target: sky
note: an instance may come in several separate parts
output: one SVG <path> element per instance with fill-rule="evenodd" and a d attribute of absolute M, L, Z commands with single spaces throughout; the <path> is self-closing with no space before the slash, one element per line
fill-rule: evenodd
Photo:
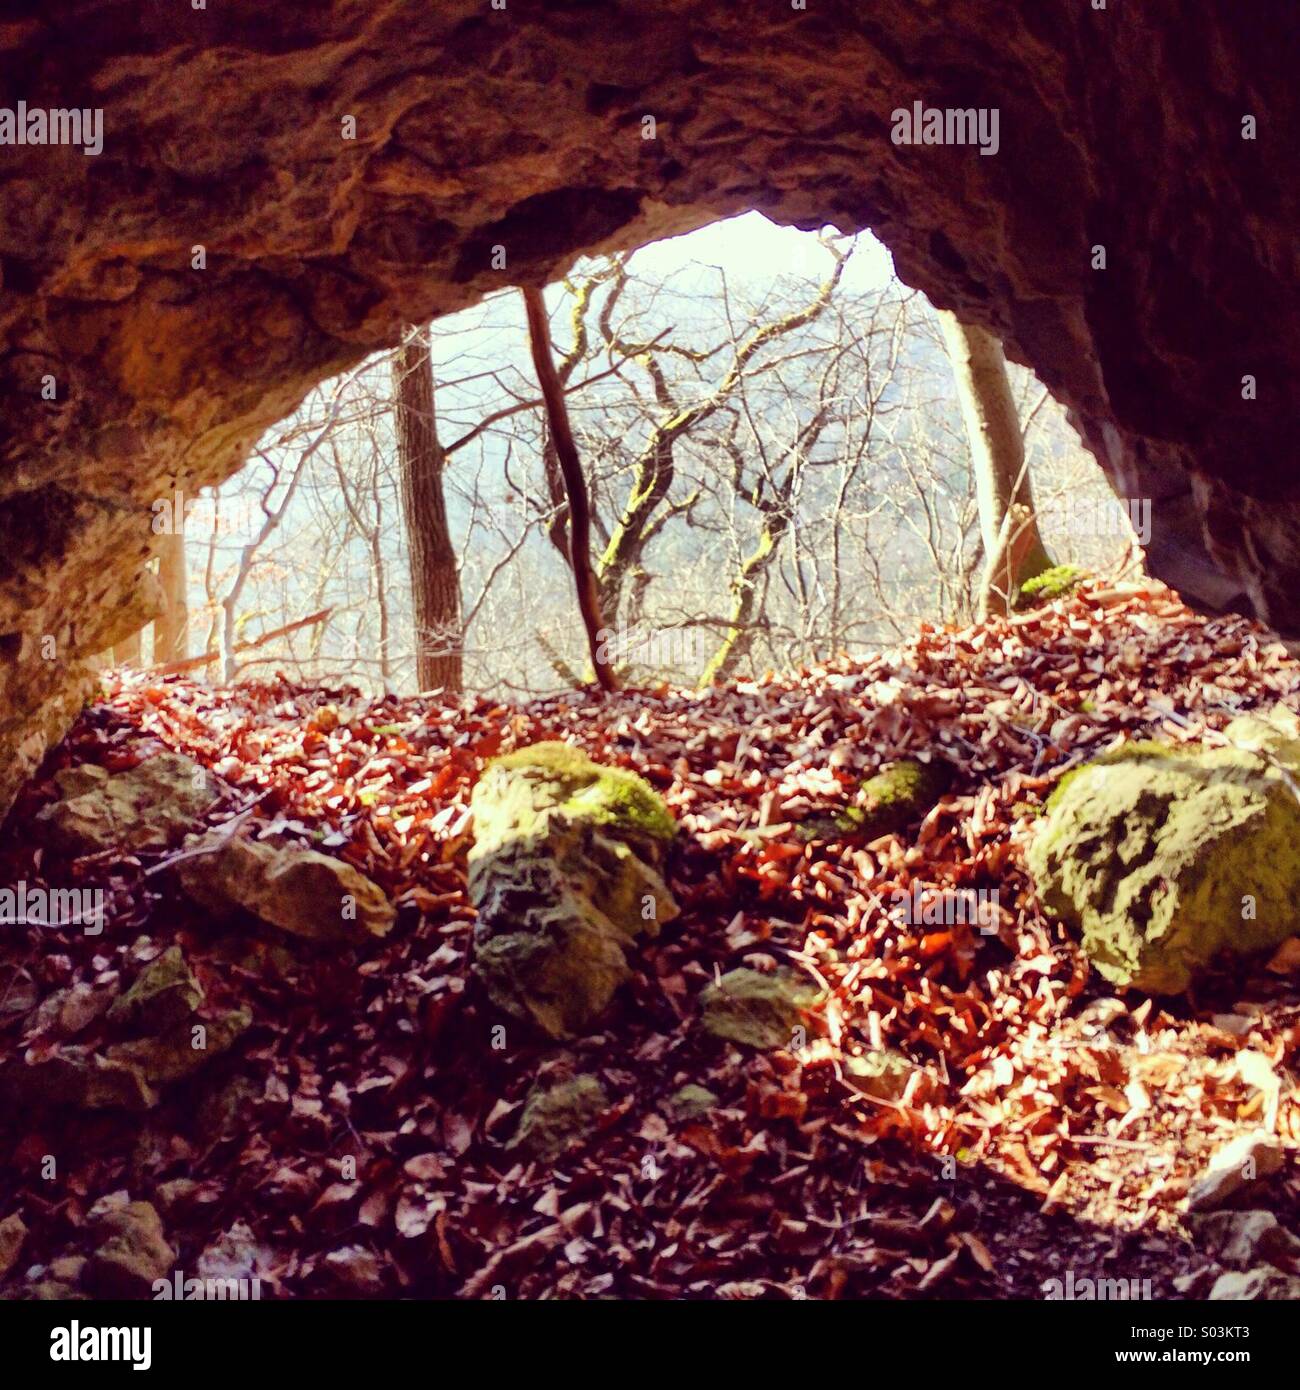
<path fill-rule="evenodd" d="M 750 212 L 688 233 L 651 244 L 636 253 L 636 266 L 660 274 L 676 271 L 695 261 L 724 267 L 732 278 L 751 280 L 771 277 L 792 270 L 814 274 L 825 265 L 825 255 L 812 234 L 776 225 L 757 212 Z M 889 251 L 868 233 L 859 238 L 858 248 L 845 273 L 844 288 L 855 291 L 879 288 L 888 282 L 894 272 Z"/>

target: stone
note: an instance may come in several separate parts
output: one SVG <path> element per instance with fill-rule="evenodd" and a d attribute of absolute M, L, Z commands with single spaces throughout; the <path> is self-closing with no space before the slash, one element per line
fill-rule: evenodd
<path fill-rule="evenodd" d="M 1216 1211 L 1189 1217 L 1189 1225 L 1199 1246 L 1222 1263 L 1241 1266 L 1252 1266 L 1264 1261 L 1279 1265 L 1293 1265 L 1300 1257 L 1300 1239 L 1282 1226 L 1272 1212 L 1264 1210 Z"/>
<path fill-rule="evenodd" d="M 1224 733 L 1236 746 L 1175 746 L 1158 743 L 1128 743 L 1066 774 L 1053 792 L 1026 857 L 1042 905 L 1081 935 L 1083 948 L 1101 974 L 1115 985 L 1164 994 L 1179 993 L 1222 952 L 1244 955 L 1273 949 L 1300 927 L 1300 803 L 1292 787 L 1300 762 L 1295 756 L 1294 714 L 1279 708 L 1266 719 L 1235 720 Z"/>
<path fill-rule="evenodd" d="M 179 843 L 217 799 L 215 780 L 200 765 L 181 755 L 168 752 L 148 757 L 132 769 L 113 774 L 91 763 L 63 770 L 54 776 L 61 795 L 37 813 L 36 822 L 53 848 L 74 857 L 115 849 L 128 852 L 165 850 Z"/>
<path fill-rule="evenodd" d="M 79 42 L 52 46 L 42 25 L 16 21 L 0 30 L 5 71 L 42 74 L 48 90 L 106 94 L 102 155 L 9 144 L 0 207 L 7 267 L 0 327 L 0 529 L 1 806 L 68 726 L 88 685 L 86 660 L 139 627 L 151 611 L 152 501 L 231 477 L 254 441 L 322 380 L 397 342 L 403 327 L 472 304 L 501 285 L 491 248 L 508 245 L 513 283 L 555 281 L 583 251 L 627 249 L 756 207 L 780 223 L 876 230 L 908 285 L 994 331 L 1071 409 L 1079 431 L 1125 497 L 1152 499 L 1151 571 L 1206 607 L 1245 606 L 1287 633 L 1300 628 L 1300 495 L 1293 477 L 1294 407 L 1286 392 L 1237 385 L 1262 354 L 1273 382 L 1300 380 L 1291 255 L 1299 174 L 1277 151 L 1278 134 L 1294 125 L 1293 18 L 1287 6 L 1209 7 L 1191 26 L 1176 7 L 1129 5 L 1100 45 L 1092 7 L 1005 0 L 991 45 L 986 8 L 883 0 L 870 6 L 738 6 L 731 0 L 685 4 L 535 7 L 527 24 L 500 23 L 481 0 L 380 0 L 363 11 L 340 1 L 265 9 L 261 23 L 222 30 L 220 45 L 194 42 L 183 26 L 105 25 L 100 0 L 63 0 L 59 17 Z M 1002 157 L 893 142 L 892 113 L 947 92 L 975 94 L 1001 117 Z M 1209 81 L 1259 120 L 1257 141 L 1235 127 L 1198 148 L 1198 176 L 1215 197 L 1188 200 L 1185 151 L 1197 138 Z M 658 139 L 639 139 L 644 113 L 661 113 Z M 202 273 L 190 267 L 198 227 L 209 259 Z M 356 118 L 356 140 L 340 138 L 340 112 Z M 56 401 L 42 398 L 44 375 L 59 383 Z"/>
<path fill-rule="evenodd" d="M 743 967 L 728 972 L 701 993 L 701 1027 L 715 1037 L 762 1050 L 793 1047 L 795 1030 L 806 1026 L 805 1011 L 816 1003 L 819 994 L 803 977 L 784 969 L 768 975 Z"/>
<path fill-rule="evenodd" d="M 1222 1206 L 1241 1192 L 1251 1189 L 1281 1169 L 1285 1161 L 1283 1145 L 1274 1136 L 1262 1130 L 1245 1132 L 1214 1152 L 1203 1175 L 1191 1188 L 1187 1201 L 1188 1212 L 1203 1212 Z"/>
<path fill-rule="evenodd" d="M 901 1100 L 912 1077 L 923 1069 L 906 1057 L 886 1049 L 871 1049 L 861 1054 L 844 1058 L 842 1068 L 845 1079 L 854 1089 L 874 1098 L 895 1102 Z"/>
<path fill-rule="evenodd" d="M 228 837 L 219 831 L 190 843 L 185 847 L 199 852 L 178 862 L 177 871 L 183 890 L 197 904 L 222 918 L 244 912 L 295 937 L 317 942 L 360 944 L 387 935 L 396 921 L 396 909 L 382 889 L 350 864 L 323 853 L 295 845 L 280 846 L 243 837 Z"/>
<path fill-rule="evenodd" d="M 798 826 L 798 832 L 803 839 L 854 838 L 868 842 L 886 835 L 897 834 L 921 819 L 944 793 L 950 783 L 951 771 L 948 763 L 935 759 L 925 762 L 907 758 L 864 781 L 852 805 L 833 816 L 813 816 Z"/>
<path fill-rule="evenodd" d="M 103 1213 L 95 1223 L 96 1235 L 104 1237 L 88 1261 L 84 1277 L 86 1287 L 96 1296 L 108 1298 L 148 1298 L 156 1280 L 169 1278 L 176 1256 L 166 1239 L 161 1219 L 151 1203 L 136 1201 Z"/>
<path fill-rule="evenodd" d="M 129 1031 L 157 1033 L 176 1027 L 191 1016 L 203 1003 L 204 993 L 178 946 L 171 946 L 145 967 L 127 991 L 114 1000 L 107 1013 L 108 1022 Z"/>
<path fill-rule="evenodd" d="M 0 1279 L 6 1278 L 18 1261 L 27 1235 L 27 1228 L 20 1215 L 14 1213 L 0 1220 Z"/>
<path fill-rule="evenodd" d="M 571 1079 L 552 1084 L 537 1083 L 528 1095 L 517 1131 L 507 1145 L 507 1149 L 519 1149 L 530 1157 L 545 1162 L 556 1160 L 574 1144 L 591 1133 L 597 1119 L 608 1109 L 609 1101 L 602 1083 L 595 1076 L 579 1075 Z"/>
<path fill-rule="evenodd" d="M 157 1105 L 158 1095 L 138 1068 L 123 1061 L 115 1061 L 82 1048 L 66 1048 L 61 1052 L 34 1062 L 13 1059 L 0 1065 L 0 1095 L 6 1104 L 36 1107 L 69 1107 L 82 1110 L 121 1109 L 138 1113 Z"/>
<path fill-rule="evenodd" d="M 1289 1276 L 1271 1268 L 1260 1268 L 1244 1272 L 1234 1271 L 1223 1274 L 1217 1279 L 1208 1296 L 1210 1301 L 1268 1301 L 1281 1300 L 1294 1302 L 1300 1299 L 1300 1278 Z"/>
<path fill-rule="evenodd" d="M 252 1023 L 251 1010 L 244 1008 L 231 1011 L 211 1020 L 192 1019 L 177 1025 L 164 1034 L 110 1046 L 105 1053 L 108 1062 L 128 1066 L 137 1071 L 150 1083 L 157 1085 L 186 1080 L 216 1057 L 229 1050 Z"/>
<path fill-rule="evenodd" d="M 691 1083 L 681 1087 L 668 1098 L 666 1105 L 673 1117 L 680 1121 L 689 1121 L 699 1119 L 711 1111 L 718 1103 L 718 1096 L 706 1087 Z"/>
<path fill-rule="evenodd" d="M 545 742 L 492 761 L 473 792 L 474 844 L 469 856 L 469 892 L 477 913 L 474 968 L 494 1005 L 557 1040 L 576 1037 L 594 1023 L 631 972 L 627 957 L 639 936 L 653 936 L 680 911 L 662 876 L 663 863 L 677 827 L 656 793 L 635 774 L 597 764 L 569 745 Z"/>

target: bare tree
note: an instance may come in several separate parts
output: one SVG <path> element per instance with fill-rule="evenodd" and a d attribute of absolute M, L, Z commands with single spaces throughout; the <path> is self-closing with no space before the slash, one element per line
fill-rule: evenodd
<path fill-rule="evenodd" d="M 405 520 L 415 626 L 417 683 L 421 690 L 439 688 L 457 693 L 463 689 L 461 594 L 456 552 L 451 538 L 443 481 L 447 455 L 438 438 L 432 365 L 426 333 L 414 329 L 394 356 L 392 366 L 402 506 Z"/>
<path fill-rule="evenodd" d="M 1039 533 L 1019 417 L 1009 383 L 1005 359 L 997 339 L 979 326 L 964 323 L 951 311 L 938 312 L 968 433 L 986 562 L 981 598 L 981 612 L 1008 613 L 1022 584 L 1053 565 Z"/>
<path fill-rule="evenodd" d="M 587 487 L 568 416 L 563 383 L 556 368 L 542 289 L 528 285 L 522 289 L 527 316 L 532 357 L 546 409 L 548 428 L 562 474 L 569 516 L 568 557 L 576 587 L 578 604 L 597 682 L 605 692 L 616 690 L 618 683 L 603 636 L 604 628 L 599 589 L 590 556 L 591 511 Z"/>

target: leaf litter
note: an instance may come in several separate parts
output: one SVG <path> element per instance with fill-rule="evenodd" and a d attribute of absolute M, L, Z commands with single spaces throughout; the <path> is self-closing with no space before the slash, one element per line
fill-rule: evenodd
<path fill-rule="evenodd" d="M 88 1212 L 110 1193 L 157 1204 L 183 1270 L 221 1263 L 231 1245 L 255 1247 L 266 1296 L 797 1298 L 1038 1296 L 1053 1276 L 1152 1278 L 1155 1297 L 1203 1294 L 1207 1259 L 1187 1242 L 1181 1204 L 1213 1151 L 1240 1131 L 1265 1126 L 1288 1147 L 1289 1165 L 1261 1201 L 1296 1228 L 1300 953 L 1293 940 L 1270 961 L 1224 968 L 1184 999 L 1115 995 L 1034 899 L 1022 852 L 1060 773 L 1125 738 L 1197 739 L 1250 709 L 1300 699 L 1300 667 L 1271 635 L 1242 617 L 1202 618 L 1156 582 L 1114 590 L 1091 584 L 1047 607 L 957 631 L 927 627 L 894 651 L 697 692 L 663 689 L 557 695 L 519 706 L 484 699 L 376 698 L 273 681 L 225 690 L 117 672 L 20 799 L 0 853 L 2 879 L 104 889 L 105 932 L 10 926 L 0 943 L 0 1057 L 31 1060 L 96 1040 L 106 1006 L 143 963 L 179 943 L 212 1005 L 251 1007 L 255 1023 L 237 1046 L 144 1114 L 7 1109 L 1 1120 L 0 1218 L 20 1216 L 28 1235 L 3 1287 L 10 1293 L 90 1250 Z M 495 754 L 556 737 L 649 779 L 681 823 L 669 877 L 683 915 L 633 954 L 634 973 L 595 1034 L 561 1046 L 537 1040 L 491 1007 L 472 975 L 474 911 L 465 892 L 471 789 Z M 219 777 L 223 795 L 206 819 L 240 834 L 273 835 L 339 856 L 381 884 L 400 910 L 391 936 L 348 952 L 285 943 L 267 926 L 216 926 L 177 891 L 166 854 L 104 854 L 58 863 L 28 830 L 60 767 L 91 762 L 119 771 L 164 748 L 188 755 Z M 820 997 L 790 1048 L 756 1052 L 712 1038 L 697 1026 L 701 991 L 736 967 L 802 972 Z M 846 809 L 863 779 L 903 756 L 951 763 L 951 789 L 909 830 L 868 843 L 801 836 L 800 823 Z M 574 1148 L 545 1164 L 508 1147 L 534 1081 L 595 1075 L 609 1106 Z M 906 1063 L 893 1091 L 862 1079 L 884 1053 Z M 679 1112 L 671 1100 L 684 1087 L 707 1088 L 716 1103 Z"/>

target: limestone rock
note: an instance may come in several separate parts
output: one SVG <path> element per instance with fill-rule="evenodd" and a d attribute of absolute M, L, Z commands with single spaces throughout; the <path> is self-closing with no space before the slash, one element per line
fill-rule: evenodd
<path fill-rule="evenodd" d="M 718 1096 L 706 1087 L 692 1083 L 681 1087 L 668 1098 L 667 1106 L 673 1117 L 682 1121 L 688 1121 L 700 1118 L 714 1108 L 718 1103 Z"/>
<path fill-rule="evenodd" d="M 1267 1132 L 1260 1130 L 1241 1134 L 1213 1154 L 1204 1174 L 1192 1187 L 1187 1200 L 1188 1212 L 1203 1212 L 1222 1206 L 1239 1193 L 1252 1187 L 1281 1169 L 1285 1160 L 1283 1147 L 1277 1139 Z"/>
<path fill-rule="evenodd" d="M 1218 1211 L 1191 1217 L 1189 1221 L 1197 1244 L 1222 1263 L 1241 1266 L 1252 1266 L 1264 1261 L 1275 1264 L 1293 1266 L 1300 1257 L 1300 1239 L 1282 1226 L 1272 1212 L 1264 1210 Z"/>
<path fill-rule="evenodd" d="M 139 1069 L 123 1061 L 115 1061 L 81 1048 L 66 1048 L 60 1053 L 29 1063 L 18 1057 L 0 1065 L 0 1095 L 6 1103 L 38 1107 L 66 1106 L 86 1110 L 119 1109 L 144 1112 L 157 1104 L 158 1096 Z"/>
<path fill-rule="evenodd" d="M 54 777 L 61 796 L 37 812 L 36 820 L 53 847 L 68 855 L 84 855 L 112 849 L 127 851 L 163 850 L 177 844 L 216 800 L 215 782 L 195 761 L 167 751 L 146 759 L 131 769 L 116 773 L 88 764 L 62 770 Z"/>
<path fill-rule="evenodd" d="M 847 1082 L 864 1094 L 883 1100 L 900 1101 L 912 1077 L 921 1070 L 916 1063 L 897 1053 L 884 1049 L 871 1049 L 860 1055 L 845 1057 L 842 1069 Z"/>
<path fill-rule="evenodd" d="M 178 1026 L 201 1006 L 205 995 L 178 946 L 172 946 L 144 968 L 127 991 L 113 1002 L 107 1013 L 109 1022 L 125 1029 L 145 1033 L 158 1033 Z"/>
<path fill-rule="evenodd" d="M 1188 747 L 1132 742 L 1068 773 L 1054 791 L 1026 858 L 1043 905 L 1081 933 L 1083 947 L 1102 975 L 1115 984 L 1158 993 L 1177 993 L 1221 951 L 1243 954 L 1274 948 L 1300 928 L 1300 801 L 1294 792 L 1294 715 L 1281 710 L 1268 718 L 1235 721 L 1226 732 L 1240 747 Z"/>
<path fill-rule="evenodd" d="M 181 1081 L 192 1075 L 214 1058 L 229 1050 L 252 1023 L 252 1012 L 246 1008 L 229 1012 L 213 1020 L 192 1019 L 178 1024 L 164 1034 L 110 1046 L 105 1055 L 110 1063 L 129 1066 L 155 1085 Z"/>
<path fill-rule="evenodd" d="M 1215 1283 L 1208 1296 L 1211 1301 L 1268 1301 L 1281 1300 L 1294 1302 L 1300 1299 L 1300 1278 L 1289 1276 L 1271 1268 L 1259 1268 L 1244 1272 L 1232 1271 L 1221 1275 Z"/>
<path fill-rule="evenodd" d="M 15 1213 L 0 1220 L 0 1279 L 6 1278 L 18 1261 L 27 1233 L 27 1228 L 21 1217 Z"/>
<path fill-rule="evenodd" d="M 178 862 L 178 873 L 184 892 L 199 905 L 223 917 L 243 911 L 294 936 L 320 942 L 359 943 L 388 934 L 396 920 L 396 909 L 381 888 L 351 865 L 320 852 L 293 845 L 280 846 L 247 838 L 227 838 L 218 831 L 186 847 L 203 851 Z"/>
<path fill-rule="evenodd" d="M 579 1075 L 569 1080 L 550 1085 L 539 1084 L 529 1093 L 517 1131 L 506 1147 L 520 1149 L 531 1157 L 546 1162 L 553 1161 L 580 1139 L 589 1134 L 597 1118 L 608 1108 L 609 1102 L 605 1089 L 598 1079 L 589 1075 Z"/>
<path fill-rule="evenodd" d="M 154 1281 L 169 1277 L 176 1256 L 166 1240 L 161 1220 L 155 1208 L 147 1202 L 131 1202 L 101 1215 L 96 1222 L 97 1233 L 105 1237 L 88 1262 L 84 1277 L 87 1288 L 97 1296 L 111 1298 L 145 1298 L 150 1296 Z"/>
<path fill-rule="evenodd" d="M 660 871 L 676 826 L 659 797 L 636 775 L 599 765 L 568 745 L 547 742 L 492 761 L 473 793 L 475 843 L 469 857 L 469 890 L 479 914 L 475 929 L 475 970 L 495 1005 L 558 1040 L 578 1035 L 598 1017 L 630 972 L 626 954 L 641 934 L 652 936 L 679 912 Z"/>
<path fill-rule="evenodd" d="M 817 1000 L 817 992 L 803 977 L 782 969 L 770 975 L 740 967 L 723 975 L 718 982 L 707 987 L 701 994 L 701 1025 L 706 1032 L 725 1040 L 764 1050 L 791 1047 L 794 1029 L 807 1024 L 803 1013 Z"/>
<path fill-rule="evenodd" d="M 923 817 L 946 790 L 951 777 L 948 763 L 935 759 L 925 762 L 907 758 L 864 781 L 853 804 L 833 817 L 819 816 L 809 818 L 798 827 L 801 838 L 853 838 L 869 842 L 888 834 L 897 834 Z"/>

